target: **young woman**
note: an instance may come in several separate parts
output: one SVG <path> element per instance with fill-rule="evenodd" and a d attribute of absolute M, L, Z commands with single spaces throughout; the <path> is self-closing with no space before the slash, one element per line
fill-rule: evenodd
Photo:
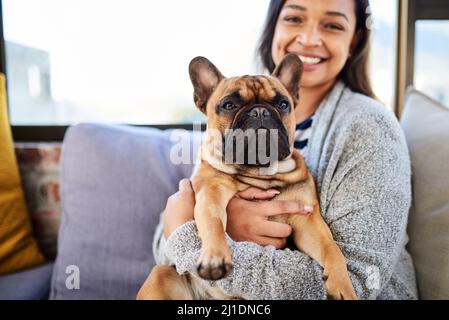
<path fill-rule="evenodd" d="M 295 111 L 298 126 L 295 146 L 302 152 L 317 184 L 323 215 L 347 260 L 350 276 L 359 299 L 416 299 L 417 293 L 413 265 L 405 246 L 407 242 L 406 227 L 411 198 L 410 160 L 402 132 L 393 114 L 375 100 L 367 72 L 370 32 L 368 23 L 369 0 L 271 0 L 265 28 L 260 42 L 259 53 L 265 67 L 271 72 L 287 53 L 296 53 L 306 64 L 300 86 L 300 105 Z M 283 249 L 292 229 L 287 225 L 268 221 L 269 216 L 285 213 L 307 214 L 306 204 L 271 201 L 253 202 L 254 199 L 269 199 L 274 196 L 275 190 L 264 191 L 252 188 L 237 195 L 229 204 L 227 230 L 234 263 L 234 270 L 227 278 L 213 283 L 231 295 L 243 296 L 248 299 L 326 299 L 322 276 L 322 270 L 318 263 L 299 251 Z M 154 251 L 158 263 L 175 263 L 179 273 L 194 271 L 201 245 L 193 218 L 194 195 L 188 180 L 182 180 L 178 192 L 170 198 L 155 236 Z"/>

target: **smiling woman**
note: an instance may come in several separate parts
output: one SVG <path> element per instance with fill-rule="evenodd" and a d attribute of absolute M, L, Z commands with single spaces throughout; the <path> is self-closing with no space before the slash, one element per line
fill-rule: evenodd
<path fill-rule="evenodd" d="M 269 0 L 230 0 L 226 2 L 202 0 L 191 2 L 176 0 L 168 2 L 157 2 L 133 0 L 128 2 L 99 0 L 94 2 L 87 1 L 29 0 L 2 0 L 9 99 L 12 125 L 63 125 L 86 121 L 139 124 L 160 124 L 187 123 L 205 118 L 192 106 L 190 83 L 185 71 L 189 61 L 194 57 L 200 55 L 206 56 L 221 66 L 225 75 L 262 73 L 254 58 L 254 50 L 261 32 Z M 373 57 L 371 74 L 376 93 L 388 106 L 392 107 L 395 67 L 395 40 L 397 1 L 373 0 L 371 10 L 375 16 Z M 328 25 L 329 32 L 341 32 L 337 29 L 347 22 L 343 17 L 328 15 L 333 23 Z M 218 13 L 222 16 L 244 23 L 216 23 Z"/>
<path fill-rule="evenodd" d="M 368 0 L 271 0 L 260 47 L 260 55 L 268 71 L 277 76 L 277 70 L 282 70 L 285 62 L 295 60 L 302 65 L 297 56 L 304 59 L 305 66 L 301 81 L 296 81 L 294 91 L 291 82 L 287 81 L 287 88 L 295 98 L 293 119 L 296 123 L 295 132 L 310 129 L 307 154 L 298 146 L 294 146 L 303 156 L 317 186 L 321 214 L 344 255 L 352 285 L 359 299 L 416 299 L 417 293 L 412 260 L 405 247 L 407 242 L 406 224 L 411 201 L 411 183 L 410 160 L 405 140 L 397 119 L 372 97 L 367 73 L 368 49 L 370 30 Z M 245 196 L 246 189 L 236 194 L 228 203 L 224 227 L 230 237 L 228 241 L 234 265 L 233 273 L 213 284 L 227 295 L 249 299 L 324 299 L 327 295 L 339 299 L 354 298 L 345 285 L 333 285 L 334 277 L 312 260 L 314 254 L 300 243 L 291 250 L 285 250 L 288 237 L 306 239 L 306 229 L 312 222 L 313 213 L 296 233 L 294 223 L 277 219 L 287 212 L 279 211 L 279 203 L 290 189 L 279 187 L 279 197 L 272 193 L 269 201 L 252 201 L 267 199 L 267 187 L 251 182 L 247 183 L 255 189 L 251 197 Z M 197 264 L 205 254 L 200 245 L 201 226 L 192 205 L 195 201 L 194 193 L 190 192 L 168 201 L 154 240 L 155 255 L 158 263 L 169 260 L 180 274 L 187 272 L 195 274 Z M 216 85 L 218 91 L 228 79 L 224 79 Z M 213 108 L 215 103 L 212 98 L 206 106 Z M 299 207 L 312 204 L 296 201 Z M 220 268 L 219 260 L 229 262 L 228 258 L 215 260 Z M 299 80 L 299 75 L 284 78 Z M 300 66 L 290 69 L 300 73 Z M 308 244 L 321 241 L 306 240 Z M 305 213 L 297 209 L 296 214 Z"/>

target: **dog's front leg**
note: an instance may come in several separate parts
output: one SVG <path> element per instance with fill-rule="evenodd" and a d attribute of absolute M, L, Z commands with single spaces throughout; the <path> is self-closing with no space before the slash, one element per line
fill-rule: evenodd
<path fill-rule="evenodd" d="M 293 238 L 296 245 L 299 249 L 317 261 L 323 268 L 323 278 L 328 297 L 332 299 L 343 300 L 353 300 L 357 298 L 348 273 L 345 257 L 334 240 L 331 232 L 321 215 L 319 206 L 316 204 L 314 212 L 308 216 L 290 215 L 290 223 L 293 228 Z"/>
<path fill-rule="evenodd" d="M 229 202 L 238 190 L 236 183 L 223 175 L 212 179 L 203 180 L 196 184 L 195 178 L 192 182 L 195 191 L 196 201 L 194 212 L 195 219 L 199 235 L 202 241 L 202 247 L 197 266 L 198 275 L 204 279 L 209 280 L 216 280 L 224 278 L 232 269 L 232 260 L 230 248 L 228 247 L 225 234 L 227 218 L 226 208 Z"/>

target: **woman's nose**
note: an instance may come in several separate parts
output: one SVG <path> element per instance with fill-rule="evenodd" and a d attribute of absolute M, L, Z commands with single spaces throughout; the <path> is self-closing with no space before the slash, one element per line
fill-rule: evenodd
<path fill-rule="evenodd" d="M 314 47 L 321 46 L 322 42 L 320 34 L 318 28 L 314 26 L 309 26 L 300 31 L 296 39 L 296 41 L 306 47 Z"/>

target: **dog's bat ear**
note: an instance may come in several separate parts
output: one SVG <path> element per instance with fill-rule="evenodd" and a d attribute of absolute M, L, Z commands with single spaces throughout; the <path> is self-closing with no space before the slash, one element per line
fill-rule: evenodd
<path fill-rule="evenodd" d="M 189 70 L 190 78 L 194 88 L 194 101 L 197 107 L 204 113 L 206 113 L 206 106 L 209 99 L 215 89 L 224 77 L 216 67 L 207 59 L 203 57 L 196 57 L 190 62 L 189 66 Z"/>
<path fill-rule="evenodd" d="M 295 101 L 299 101 L 299 85 L 303 71 L 303 64 L 300 58 L 296 54 L 290 53 L 284 57 L 284 58 L 275 69 L 272 76 L 278 78 L 288 91 L 292 97 Z"/>

